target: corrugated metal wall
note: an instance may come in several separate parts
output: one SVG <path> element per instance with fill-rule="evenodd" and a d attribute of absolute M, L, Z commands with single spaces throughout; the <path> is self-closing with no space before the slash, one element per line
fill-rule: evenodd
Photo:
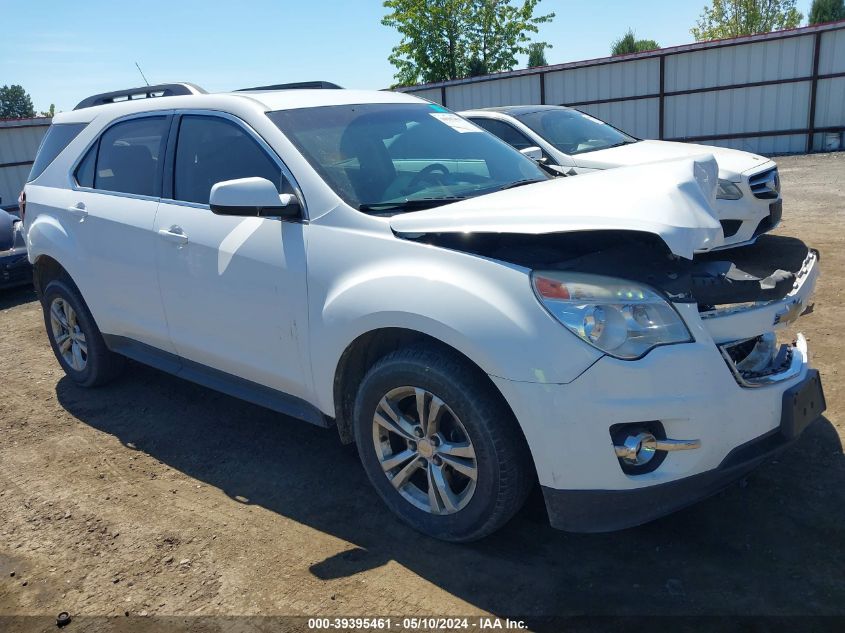
<path fill-rule="evenodd" d="M 0 120 L 0 205 L 5 206 L 15 204 L 28 174 L 40 143 L 51 122 L 50 118 L 39 118 L 35 119 L 9 120 Z"/>
<path fill-rule="evenodd" d="M 768 154 L 819 151 L 838 143 L 845 150 L 845 22 L 740 38 L 693 44 L 623 57 L 599 59 L 403 89 L 456 110 L 515 104 L 558 104 L 575 106 L 639 137 L 697 141 Z"/>

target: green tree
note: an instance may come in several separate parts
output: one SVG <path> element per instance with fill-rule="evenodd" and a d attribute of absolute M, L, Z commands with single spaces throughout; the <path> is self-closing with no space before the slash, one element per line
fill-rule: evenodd
<path fill-rule="evenodd" d="M 554 18 L 554 13 L 538 16 L 534 15 L 540 0 L 522 0 L 521 4 L 514 5 L 510 0 L 468 0 L 471 6 L 470 41 L 470 49 L 473 55 L 481 59 L 488 73 L 510 70 L 517 66 L 517 54 L 529 54 L 532 43 L 528 34 L 538 32 L 538 25 L 549 22 Z M 537 42 L 532 45 L 536 45 L 547 46 L 545 42 Z"/>
<path fill-rule="evenodd" d="M 516 55 L 528 53 L 529 33 L 538 33 L 538 25 L 553 19 L 554 13 L 535 17 L 535 8 L 541 0 L 523 0 L 517 5 L 510 0 L 384 0 L 384 7 L 390 11 L 382 20 L 383 25 L 396 28 L 402 37 L 400 43 L 393 48 L 389 60 L 397 69 L 395 76 L 398 86 L 460 78 L 476 73 L 489 73 L 512 69 L 517 64 Z"/>
<path fill-rule="evenodd" d="M 534 42 L 529 45 L 528 50 L 528 60 L 527 67 L 531 68 L 549 65 L 548 64 L 545 54 L 545 49 L 551 47 L 543 42 Z"/>
<path fill-rule="evenodd" d="M 809 16 L 809 25 L 817 24 L 836 21 L 845 19 L 845 2 L 842 0 L 813 0 Z"/>
<path fill-rule="evenodd" d="M 796 0 L 712 0 L 712 6 L 706 6 L 697 23 L 690 31 L 697 41 L 702 41 L 755 34 L 797 27 L 804 16 L 796 9 Z"/>
<path fill-rule="evenodd" d="M 35 111 L 30 97 L 21 85 L 5 85 L 0 88 L 0 118 L 27 118 L 35 116 Z"/>
<path fill-rule="evenodd" d="M 467 70 L 466 75 L 470 77 L 482 76 L 490 73 L 489 72 L 485 62 L 477 56 L 472 56 L 467 65 Z"/>
<path fill-rule="evenodd" d="M 614 41 L 611 46 L 611 56 L 642 52 L 659 48 L 659 44 L 653 40 L 637 40 L 633 30 L 629 29 L 622 37 Z"/>
<path fill-rule="evenodd" d="M 48 111 L 44 111 L 40 112 L 40 116 L 46 117 L 50 117 L 51 118 L 55 116 L 55 104 L 50 104 L 50 107 Z"/>

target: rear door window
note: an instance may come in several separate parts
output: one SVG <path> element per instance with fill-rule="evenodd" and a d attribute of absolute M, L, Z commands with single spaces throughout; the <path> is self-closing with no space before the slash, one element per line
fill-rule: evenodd
<path fill-rule="evenodd" d="M 87 123 L 75 123 L 71 124 L 54 124 L 50 126 L 41 143 L 27 180 L 29 182 L 35 180 L 78 135 L 87 125 Z"/>
<path fill-rule="evenodd" d="M 280 193 L 289 193 L 293 191 L 283 177 L 281 168 L 256 141 L 240 126 L 224 118 L 204 115 L 184 115 L 181 120 L 175 156 L 173 197 L 177 200 L 208 205 L 211 188 L 218 182 L 249 177 L 260 177 L 271 181 Z"/>
<path fill-rule="evenodd" d="M 93 188 L 100 190 L 156 197 L 160 196 L 160 161 L 163 156 L 169 125 L 169 116 L 155 116 L 133 119 L 118 123 L 106 130 L 100 138 L 93 178 Z M 84 186 L 81 178 L 85 177 L 86 161 L 90 160 L 88 154 L 77 170 L 77 181 Z"/>

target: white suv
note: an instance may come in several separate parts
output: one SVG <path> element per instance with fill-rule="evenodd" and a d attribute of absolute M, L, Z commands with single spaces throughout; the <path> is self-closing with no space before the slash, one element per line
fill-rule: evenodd
<path fill-rule="evenodd" d="M 565 173 L 580 174 L 617 167 L 637 165 L 658 161 L 712 154 L 719 164 L 719 178 L 715 210 L 724 232 L 724 248 L 751 244 L 762 234 L 776 227 L 783 216 L 779 175 L 775 163 L 769 159 L 747 152 L 726 148 L 668 141 L 637 139 L 588 114 L 562 106 L 538 105 L 498 107 L 467 111 L 459 113 L 522 151 L 537 152 L 537 158 Z"/>
<path fill-rule="evenodd" d="M 337 427 L 344 442 L 356 441 L 364 469 L 387 506 L 413 527 L 439 538 L 462 542 L 479 538 L 505 524 L 539 481 L 553 526 L 576 531 L 612 530 L 648 521 L 714 492 L 796 437 L 825 407 L 817 372 L 809 368 L 805 341 L 777 347 L 773 330 L 793 321 L 807 304 L 818 274 L 817 255 L 793 239 L 794 261 L 746 274 L 734 265 L 692 253 L 721 244 L 721 228 L 712 213 L 717 168 L 712 158 L 621 169 L 585 178 L 549 178 L 537 164 L 500 140 L 441 107 L 404 94 L 342 90 L 262 90 L 207 95 L 189 84 L 145 88 L 140 100 L 131 91 L 89 98 L 76 110 L 55 116 L 25 189 L 27 246 L 51 344 L 67 376 L 83 386 L 101 385 L 118 374 L 125 356 L 323 427 Z"/>

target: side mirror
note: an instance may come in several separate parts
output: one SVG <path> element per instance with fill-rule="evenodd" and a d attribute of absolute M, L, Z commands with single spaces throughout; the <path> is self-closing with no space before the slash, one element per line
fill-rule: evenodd
<path fill-rule="evenodd" d="M 0 252 L 11 249 L 15 243 L 15 230 L 14 226 L 17 219 L 0 208 Z"/>
<path fill-rule="evenodd" d="M 220 215 L 251 217 L 272 217 L 297 218 L 301 216 L 301 205 L 296 196 L 289 194 L 279 194 L 274 184 L 265 178 L 252 177 L 219 182 L 211 188 L 209 204 L 213 213 Z"/>
<path fill-rule="evenodd" d="M 536 162 L 543 162 L 544 160 L 543 152 L 541 148 L 534 146 L 519 150 L 522 154 L 535 161 Z"/>

